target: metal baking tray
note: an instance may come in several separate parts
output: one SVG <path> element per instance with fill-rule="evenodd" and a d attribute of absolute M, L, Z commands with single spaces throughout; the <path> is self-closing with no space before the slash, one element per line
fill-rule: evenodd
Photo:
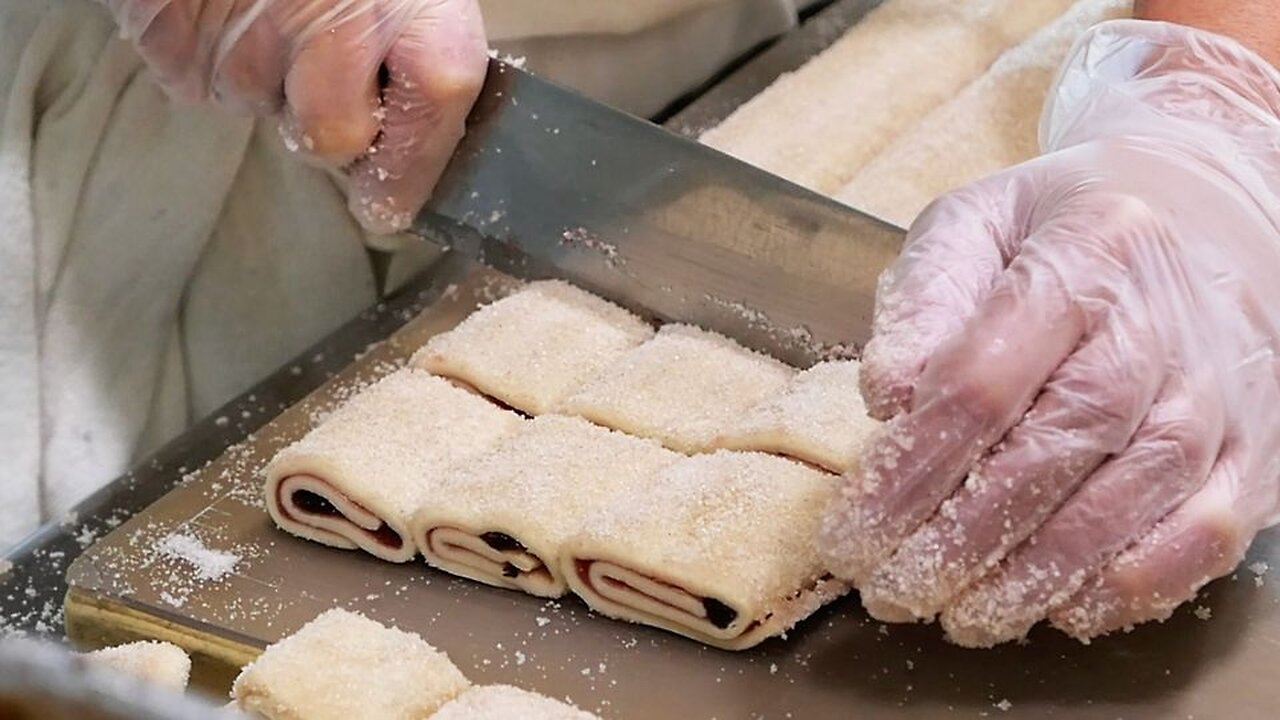
<path fill-rule="evenodd" d="M 935 626 L 883 626 L 865 617 L 852 597 L 820 612 L 787 637 L 735 655 L 660 632 L 594 617 L 575 599 L 550 603 L 446 577 L 418 563 L 394 567 L 359 554 L 318 547 L 275 531 L 258 505 L 256 468 L 275 448 L 302 432 L 312 411 L 330 405 L 339 389 L 387 370 L 431 334 L 447 328 L 509 279 L 448 253 L 432 270 L 401 292 L 363 314 L 78 507 L 77 512 L 43 529 L 9 556 L 14 565 L 0 570 L 0 607 L 11 624 L 56 635 L 63 627 L 59 600 L 69 580 L 67 632 L 85 647 L 143 637 L 169 638 L 195 651 L 196 673 L 207 690 L 223 691 L 236 667 L 325 607 L 341 605 L 421 633 L 451 656 L 477 682 L 510 682 L 571 699 L 610 718 L 837 718 L 1068 717 L 1073 718 L 1274 717 L 1280 694 L 1270 675 L 1280 658 L 1280 593 L 1271 572 L 1257 577 L 1243 566 L 1236 577 L 1219 581 L 1167 623 L 1081 646 L 1041 627 L 1026 644 L 972 652 L 944 644 Z M 877 4 L 876 0 L 839 0 L 730 75 L 666 124 L 690 136 L 716 124 L 783 73 L 800 67 Z M 245 556 L 232 576 L 220 582 L 191 582 L 189 569 L 152 557 L 150 542 L 173 530 L 195 533 L 212 547 L 236 549 Z M 1246 563 L 1280 564 L 1280 531 L 1260 535 Z M 111 532 L 74 562 L 64 582 L 64 570 L 90 541 Z"/>
<path fill-rule="evenodd" d="M 420 634 L 446 651 L 475 682 L 509 682 L 573 701 L 608 718 L 829 718 L 1068 717 L 1072 718 L 1271 717 L 1280 694 L 1270 672 L 1280 661 L 1280 581 L 1242 569 L 1237 578 L 1216 582 L 1195 605 L 1212 609 L 1211 620 L 1184 608 L 1170 621 L 1083 646 L 1042 627 L 1025 643 L 982 652 L 947 646 L 935 625 L 883 626 L 864 616 L 853 597 L 828 607 L 783 638 L 742 653 L 721 652 L 666 633 L 596 617 L 574 598 L 550 602 L 449 577 L 418 562 L 392 566 L 360 553 L 335 550 L 294 538 L 275 529 L 261 507 L 259 467 L 275 450 L 305 432 L 314 416 L 343 396 L 343 389 L 389 371 L 432 335 L 447 329 L 513 282 L 509 276 L 449 252 L 416 288 L 405 306 L 424 309 L 303 401 L 287 410 L 84 553 L 68 575 L 67 626 L 70 637 L 89 645 L 138 637 L 170 639 L 192 650 L 207 683 L 226 683 L 235 667 L 324 609 L 341 605 Z M 155 542 L 172 531 L 194 535 L 208 546 L 242 555 L 234 573 L 218 581 L 196 581 L 189 565 L 155 553 Z M 1280 536 L 1268 531 L 1255 545 L 1249 562 L 1280 563 Z"/>

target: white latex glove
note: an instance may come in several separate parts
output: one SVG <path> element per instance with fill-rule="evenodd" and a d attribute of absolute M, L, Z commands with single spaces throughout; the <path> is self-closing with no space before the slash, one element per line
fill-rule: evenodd
<path fill-rule="evenodd" d="M 464 121 L 482 85 L 488 60 L 482 20 L 475 0 L 104 0 L 157 78 L 175 97 L 196 102 L 212 97 L 227 107 L 260 115 L 282 114 L 281 130 L 287 144 L 328 165 L 345 168 L 350 178 L 349 203 L 352 213 L 369 230 L 385 233 L 405 229 L 427 199 L 464 131 Z"/>
<path fill-rule="evenodd" d="M 1280 389 L 1276 351 L 1280 333 L 1280 74 L 1262 59 L 1225 37 L 1168 24 L 1118 20 L 1098 26 L 1079 44 L 1050 99 L 1041 132 L 1048 155 L 938 199 L 912 227 L 902 258 L 882 277 L 873 338 L 866 350 L 862 389 L 874 414 L 891 419 L 857 476 L 850 478 L 825 523 L 823 541 L 837 573 L 856 582 L 872 615 L 894 621 L 940 616 L 945 632 L 959 644 L 983 646 L 1019 638 L 1044 617 L 1081 640 L 1169 614 L 1207 582 L 1234 569 L 1257 531 L 1276 521 L 1280 488 Z"/>

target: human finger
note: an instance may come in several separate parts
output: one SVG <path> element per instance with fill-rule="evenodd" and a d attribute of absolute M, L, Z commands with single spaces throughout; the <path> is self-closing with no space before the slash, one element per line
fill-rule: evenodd
<path fill-rule="evenodd" d="M 483 84 L 488 60 L 482 20 L 475 0 L 444 0 L 422 6 L 417 15 L 408 21 L 385 58 L 389 81 L 383 93 L 381 134 L 369 152 L 351 167 L 350 209 L 366 228 L 385 234 L 405 229 L 429 197 L 465 130 L 465 120 Z"/>
<path fill-rule="evenodd" d="M 873 616 L 888 620 L 904 617 L 931 618 L 943 609 L 957 592 L 996 566 L 1013 548 L 1030 536 L 1106 457 L 1124 450 L 1155 399 L 1165 357 L 1164 347 L 1139 304 L 1126 313 L 1114 315 L 1103 330 L 1090 339 L 1054 372 L 1026 416 L 976 468 L 957 493 L 945 501 L 937 514 L 910 536 L 860 590 L 864 605 Z"/>
<path fill-rule="evenodd" d="M 368 6 L 348 9 L 340 17 L 329 19 L 317 31 L 300 31 L 299 43 L 284 80 L 285 115 L 282 121 L 282 133 L 289 146 L 332 166 L 345 166 L 369 150 L 378 134 L 380 126 L 378 72 L 388 44 L 381 36 L 380 20 Z"/>
<path fill-rule="evenodd" d="M 1221 401 L 1202 384 L 1193 390 L 1180 375 L 1173 378 L 1135 435 L 1131 446 L 1099 468 L 1061 508 L 995 572 L 969 588 L 942 614 L 942 623 L 950 638 L 961 645 L 985 647 L 1020 638 L 1056 607 L 1063 605 L 1103 566 L 1204 484 L 1220 449 L 1224 431 Z"/>

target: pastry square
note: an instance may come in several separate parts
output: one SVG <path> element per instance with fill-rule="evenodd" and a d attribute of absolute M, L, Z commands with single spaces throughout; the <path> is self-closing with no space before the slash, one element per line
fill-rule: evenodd
<path fill-rule="evenodd" d="M 260 657 L 244 669 L 233 684 L 232 695 L 240 709 L 270 720 L 421 720 L 469 688 L 470 683 L 448 657 L 415 634 L 389 628 L 354 612 L 338 609 L 325 612 L 288 637 L 268 647 Z"/>
<path fill-rule="evenodd" d="M 568 543 L 563 562 L 570 587 L 595 610 L 610 617 L 655 626 L 725 649 L 742 650 L 783 632 L 849 589 L 845 584 L 830 578 L 816 545 L 819 523 L 836 486 L 831 476 L 793 461 L 771 455 L 723 451 L 680 460 L 647 483 L 616 494 L 606 509 L 587 519 L 580 534 Z"/>
<path fill-rule="evenodd" d="M 85 653 L 82 657 L 93 666 L 107 668 L 155 684 L 181 690 L 186 688 L 190 677 L 191 661 L 185 651 L 172 643 L 153 641 L 140 641 Z"/>
<path fill-rule="evenodd" d="M 438 375 L 459 380 L 515 409 L 534 415 L 557 411 L 562 401 L 592 375 L 653 335 L 652 328 L 635 315 L 599 297 L 561 281 L 533 282 L 512 294 L 478 310 L 452 330 L 435 337 L 416 354 L 411 364 Z"/>
<path fill-rule="evenodd" d="M 710 450 L 715 439 L 730 428 L 743 413 L 767 397 L 781 392 L 796 371 L 783 363 L 747 349 L 721 335 L 690 326 L 677 324 L 664 326 L 652 340 L 626 354 L 586 384 L 564 404 L 566 412 L 583 416 L 593 422 L 638 436 L 652 438 L 673 449 L 688 453 Z"/>
<path fill-rule="evenodd" d="M 507 685 L 494 685 L 472 688 L 444 706 L 430 720 L 598 720 L 597 716 L 548 697 Z"/>
<path fill-rule="evenodd" d="M 589 518 L 607 510 L 616 491 L 644 487 L 655 474 L 683 457 L 654 442 L 618 433 L 574 417 L 544 415 L 527 422 L 523 428 L 440 484 L 435 501 L 418 510 L 410 529 L 427 562 L 446 571 L 495 586 L 520 590 L 543 597 L 559 597 L 568 591 L 561 563 L 564 544 Z"/>
<path fill-rule="evenodd" d="M 796 375 L 783 392 L 765 399 L 746 412 L 723 434 L 716 439 L 715 446 L 727 449 L 764 452 L 788 456 L 837 473 L 848 472 L 856 468 L 863 447 L 880 426 L 879 422 L 869 417 L 859 389 L 859 364 L 855 360 L 820 363 Z"/>
<path fill-rule="evenodd" d="M 265 499 L 269 514 L 279 527 L 297 536 L 339 548 L 360 548 L 390 562 L 406 562 L 417 553 L 408 529 L 413 512 L 433 499 L 433 486 L 458 466 L 487 450 L 525 422 L 519 415 L 424 371 L 410 368 L 395 372 L 355 395 L 301 440 L 279 452 L 266 468 Z"/>

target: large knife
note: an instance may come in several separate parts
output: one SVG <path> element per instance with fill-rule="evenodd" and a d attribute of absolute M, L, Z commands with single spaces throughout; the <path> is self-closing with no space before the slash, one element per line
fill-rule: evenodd
<path fill-rule="evenodd" d="M 417 219 L 413 230 L 424 237 L 479 257 L 483 262 L 521 277 L 564 277 L 649 316 L 706 326 L 802 366 L 824 356 L 857 351 L 869 336 L 876 280 L 901 247 L 902 230 L 642 120 L 607 107 L 495 60 L 468 124 L 468 133 L 427 208 Z"/>

